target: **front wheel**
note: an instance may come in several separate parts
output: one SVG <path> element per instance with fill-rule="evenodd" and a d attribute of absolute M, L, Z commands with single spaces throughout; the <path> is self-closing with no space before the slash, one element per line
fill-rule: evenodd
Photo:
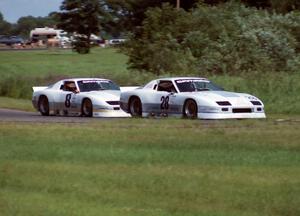
<path fill-rule="evenodd" d="M 38 105 L 38 109 L 41 114 L 41 115 L 45 116 L 49 116 L 49 105 L 48 98 L 46 96 L 42 96 L 39 98 Z"/>
<path fill-rule="evenodd" d="M 93 107 L 92 103 L 90 99 L 85 99 L 82 104 L 82 116 L 87 117 L 92 117 L 93 115 Z"/>
<path fill-rule="evenodd" d="M 183 109 L 183 113 L 184 117 L 191 119 L 193 119 L 197 118 L 198 109 L 197 106 L 196 102 L 193 100 L 190 99 L 186 101 Z"/>
<path fill-rule="evenodd" d="M 130 114 L 134 117 L 142 117 L 142 105 L 140 99 L 136 97 L 135 97 L 131 99 L 129 104 L 129 108 Z"/>

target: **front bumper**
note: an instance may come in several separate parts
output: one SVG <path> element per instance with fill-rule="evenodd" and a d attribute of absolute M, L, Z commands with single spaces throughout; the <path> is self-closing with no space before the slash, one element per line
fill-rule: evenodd
<path fill-rule="evenodd" d="M 259 119 L 266 118 L 266 117 L 265 113 L 261 112 L 262 113 L 258 113 L 252 112 L 254 113 L 198 113 L 198 118 L 201 119 Z"/>
<path fill-rule="evenodd" d="M 121 110 L 106 110 L 102 109 L 104 110 L 94 110 L 93 113 L 93 117 L 107 117 L 111 118 L 114 117 L 118 118 L 127 117 L 131 117 L 131 115 L 127 113 L 120 109 Z"/>

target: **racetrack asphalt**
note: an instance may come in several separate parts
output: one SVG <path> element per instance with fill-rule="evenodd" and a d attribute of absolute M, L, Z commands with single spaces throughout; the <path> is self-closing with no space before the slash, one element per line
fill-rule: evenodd
<path fill-rule="evenodd" d="M 57 116 L 43 116 L 38 112 L 32 112 L 24 111 L 9 109 L 0 108 L 0 123 L 10 122 L 29 123 L 81 123 L 85 123 L 103 121 L 121 119 L 119 118 L 97 118 L 79 117 Z M 229 126 L 228 124 L 224 124 L 225 120 L 201 120 L 201 125 L 207 125 L 205 126 L 220 128 Z M 272 119 L 270 122 L 278 124 L 279 123 L 286 123 L 293 124 L 291 123 L 300 124 L 300 118 L 284 118 L 282 119 Z M 249 127 L 249 125 L 245 125 L 245 127 Z"/>
<path fill-rule="evenodd" d="M 0 122 L 23 122 L 44 123 L 72 123 L 86 123 L 92 121 L 92 119 L 96 119 L 94 118 L 74 117 L 53 116 L 41 116 L 41 114 L 37 112 L 29 112 L 17 110 L 7 109 L 0 108 Z"/>

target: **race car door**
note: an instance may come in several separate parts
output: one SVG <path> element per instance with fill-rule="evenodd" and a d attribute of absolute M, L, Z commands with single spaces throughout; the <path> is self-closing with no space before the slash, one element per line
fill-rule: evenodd
<path fill-rule="evenodd" d="M 77 112 L 79 111 L 78 106 L 77 102 L 76 104 L 77 90 L 76 83 L 73 81 L 65 81 L 61 87 L 60 91 L 56 98 L 56 104 L 57 110 L 62 111 L 63 111 L 63 114 L 67 115 L 71 113 Z"/>
<path fill-rule="evenodd" d="M 160 114 L 167 114 L 167 115 L 171 113 L 173 105 L 174 105 L 174 99 L 176 96 L 177 91 L 175 87 L 172 82 L 173 81 L 167 80 L 160 80 L 157 85 L 154 88 L 155 91 L 153 99 L 154 100 L 155 108 L 154 112 Z"/>

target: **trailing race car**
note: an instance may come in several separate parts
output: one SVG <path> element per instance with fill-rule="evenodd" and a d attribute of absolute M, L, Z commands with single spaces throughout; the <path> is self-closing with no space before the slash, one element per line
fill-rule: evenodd
<path fill-rule="evenodd" d="M 33 87 L 33 91 L 32 102 L 34 107 L 44 116 L 53 115 L 63 115 L 80 116 L 93 117 L 91 116 L 100 117 L 130 117 L 130 115 L 121 110 L 119 101 L 121 92 L 120 87 L 110 80 L 97 78 L 86 78 L 82 79 L 67 79 L 59 81 L 54 84 L 47 87 Z M 135 87 L 123 87 L 124 91 Z"/>
<path fill-rule="evenodd" d="M 166 78 L 154 80 L 142 87 L 122 93 L 120 98 L 121 108 L 126 112 L 131 114 L 132 116 L 143 117 L 160 115 L 165 116 L 182 116 L 188 118 L 213 119 L 228 119 L 261 118 L 265 118 L 264 106 L 261 100 L 251 95 L 242 93 L 237 93 L 225 91 L 208 80 L 204 78 L 190 77 L 179 77 L 175 78 Z"/>

